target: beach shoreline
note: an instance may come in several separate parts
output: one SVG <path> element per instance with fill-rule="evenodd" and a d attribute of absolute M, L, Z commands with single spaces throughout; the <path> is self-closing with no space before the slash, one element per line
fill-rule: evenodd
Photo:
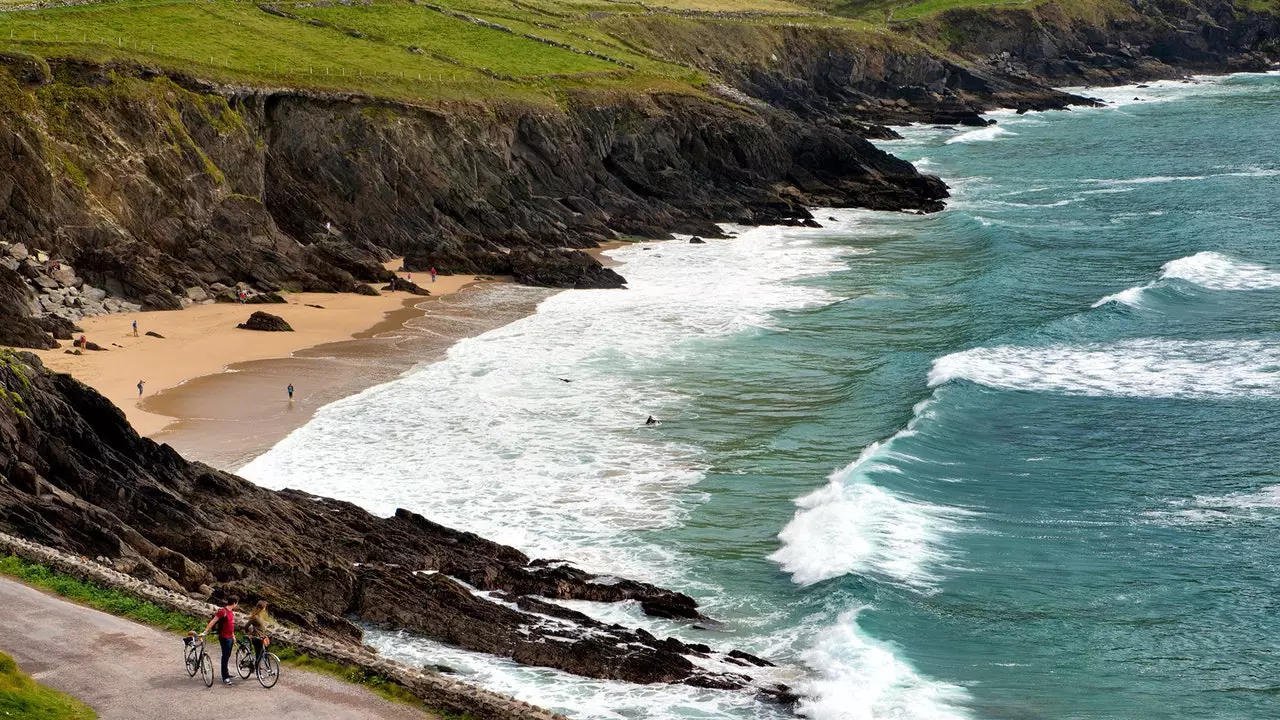
<path fill-rule="evenodd" d="M 341 389 L 316 387 L 344 374 L 317 372 L 325 355 L 359 352 L 361 344 L 378 343 L 378 337 L 400 330 L 446 298 L 487 285 L 503 283 L 507 279 L 482 279 L 468 275 L 440 276 L 433 283 L 422 274 L 423 287 L 431 291 L 431 297 L 382 290 L 377 297 L 356 294 L 284 293 L 285 303 L 258 305 L 223 303 L 194 306 L 183 310 L 118 313 L 81 320 L 84 336 L 107 350 L 71 354 L 68 342 L 58 349 L 34 351 L 51 370 L 67 373 L 98 391 L 118 407 L 138 433 L 173 445 L 193 458 L 224 466 L 223 460 L 270 447 L 236 448 L 215 441 L 212 446 L 203 443 L 191 426 L 199 425 L 207 408 L 198 395 L 215 385 L 222 397 L 252 416 L 252 406 L 281 399 L 292 412 L 274 414 L 273 435 L 282 436 L 307 421 L 314 412 L 316 398 L 336 399 L 383 380 L 386 373 L 346 378 Z M 285 380 L 267 397 L 262 397 L 262 370 L 308 356 L 312 367 L 295 381 Z M 235 326 L 259 310 L 283 317 L 295 332 L 264 332 L 239 329 Z M 287 386 L 297 384 L 296 399 L 289 398 Z M 396 364 L 399 373 L 415 364 L 407 361 Z M 253 385 L 252 398 L 239 388 Z M 389 261 L 388 268 L 399 267 L 398 261 Z"/>

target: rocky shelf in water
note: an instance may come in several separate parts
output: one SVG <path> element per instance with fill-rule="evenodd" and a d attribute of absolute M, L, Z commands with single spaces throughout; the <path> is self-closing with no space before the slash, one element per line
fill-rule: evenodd
<path fill-rule="evenodd" d="M 269 600 L 278 619 L 323 634 L 352 641 L 362 638 L 357 622 L 408 630 L 439 642 L 589 677 L 640 683 L 682 683 L 703 687 L 760 692 L 787 700 L 786 688 L 754 680 L 753 673 L 769 662 L 738 651 L 656 637 L 644 630 L 598 622 L 555 601 L 638 602 L 648 615 L 709 623 L 689 596 L 640 581 L 598 576 L 561 561 L 533 560 L 519 550 L 440 525 L 403 508 L 390 517 L 377 517 L 355 505 L 294 490 L 273 491 L 204 464 L 186 461 L 171 448 L 137 435 L 116 406 L 69 375 L 48 372 L 33 354 L 0 350 L 0 508 L 0 531 L 84 556 L 104 558 L 118 570 L 172 590 L 215 601 L 233 594 L 247 601 Z M 733 671 L 709 671 L 705 666 L 732 667 Z"/>

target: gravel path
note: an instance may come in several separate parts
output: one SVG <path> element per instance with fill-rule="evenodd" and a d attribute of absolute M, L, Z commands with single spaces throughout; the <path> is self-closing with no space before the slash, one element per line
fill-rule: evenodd
<path fill-rule="evenodd" d="M 0 648 L 13 656 L 21 668 L 41 683 L 70 694 L 94 708 L 102 720 L 170 720 L 181 717 L 213 718 L 254 717 L 276 720 L 345 720 L 350 719 L 427 720 L 430 716 L 408 706 L 391 703 L 358 686 L 289 667 L 283 668 L 279 682 L 272 690 L 263 689 L 253 677 L 227 688 L 218 681 L 208 689 L 198 677 L 188 678 L 183 665 L 183 643 L 179 637 L 50 596 L 11 579 L 0 577 Z M 219 651 L 215 642 L 209 645 L 218 674 Z"/>

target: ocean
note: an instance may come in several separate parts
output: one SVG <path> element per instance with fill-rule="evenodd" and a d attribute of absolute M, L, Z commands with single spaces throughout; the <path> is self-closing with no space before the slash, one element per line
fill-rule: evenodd
<path fill-rule="evenodd" d="M 712 632 L 644 617 L 636 606 L 572 603 L 582 612 L 721 647 L 740 647 L 780 663 L 770 677 L 802 691 L 801 715 L 819 719 L 1280 718 L 1279 630 L 1280 476 L 1272 464 L 1280 414 L 1280 77 L 1272 73 L 1089 91 L 1109 107 L 1040 114 L 993 113 L 998 125 L 980 129 L 912 127 L 882 147 L 947 180 L 955 194 L 946 211 L 932 216 L 820 209 L 822 229 L 732 228 L 733 240 L 641 243 L 610 252 L 631 284 L 627 291 L 567 291 L 542 300 L 534 314 L 453 346 L 444 359 L 329 406 L 241 473 L 267 487 L 293 487 L 350 500 L 383 514 L 402 506 L 524 550 L 686 591 L 725 626 Z M 391 658 L 454 666 L 470 680 L 578 718 L 784 718 L 791 712 L 741 693 L 596 681 L 458 651 L 410 635 L 371 630 L 368 640 Z M 518 299 L 527 288 L 491 287 Z"/>

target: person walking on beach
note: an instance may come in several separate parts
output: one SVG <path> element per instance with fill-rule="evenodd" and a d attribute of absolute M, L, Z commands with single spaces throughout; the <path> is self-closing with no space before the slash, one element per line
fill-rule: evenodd
<path fill-rule="evenodd" d="M 138 394 L 140 398 L 143 393 L 145 383 L 143 380 L 139 380 L 137 384 Z"/>
<path fill-rule="evenodd" d="M 219 608 L 208 624 L 203 634 L 207 634 L 216 628 L 221 650 L 221 674 L 223 685 L 232 685 L 228 665 L 234 646 L 234 629 L 235 617 L 234 612 L 238 604 L 238 598 L 232 595 L 223 608 Z"/>
<path fill-rule="evenodd" d="M 431 280 L 434 283 L 436 280 L 437 272 L 433 265 L 428 272 L 430 272 Z"/>
<path fill-rule="evenodd" d="M 294 387 L 291 382 L 287 388 L 288 397 L 291 403 L 292 402 L 294 393 Z"/>
<path fill-rule="evenodd" d="M 138 337 L 138 324 L 136 320 L 132 321 L 132 328 L 133 336 Z"/>
<path fill-rule="evenodd" d="M 268 601 L 260 600 L 250 614 L 246 624 L 246 635 L 250 639 L 254 653 L 254 667 L 255 671 L 265 651 L 268 618 L 267 611 Z"/>

